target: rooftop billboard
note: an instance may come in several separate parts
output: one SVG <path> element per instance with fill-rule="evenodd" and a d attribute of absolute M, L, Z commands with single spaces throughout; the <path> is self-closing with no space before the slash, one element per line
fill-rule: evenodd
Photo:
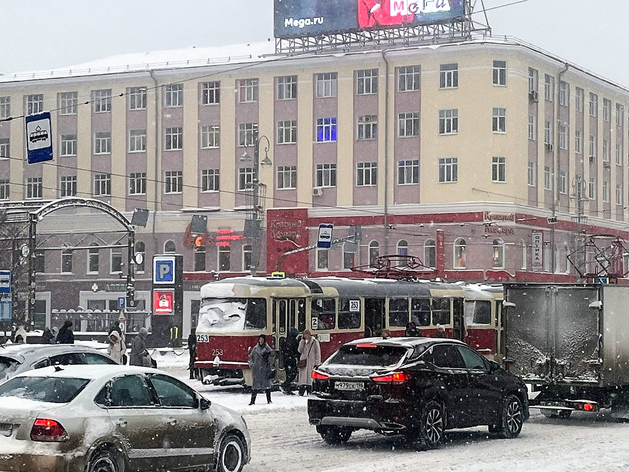
<path fill-rule="evenodd" d="M 465 0 L 275 0 L 275 37 L 280 39 L 307 36 L 314 36 L 333 33 L 384 28 L 404 25 L 415 26 L 436 23 L 453 22 L 465 15 Z"/>

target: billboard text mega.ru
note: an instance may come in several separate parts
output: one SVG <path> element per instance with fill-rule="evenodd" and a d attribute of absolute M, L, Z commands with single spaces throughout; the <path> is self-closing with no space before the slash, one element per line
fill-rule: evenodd
<path fill-rule="evenodd" d="M 405 25 L 419 25 L 457 21 L 465 15 L 465 0 L 275 0 L 275 38 L 287 38 L 303 36 L 314 36 L 323 34 L 381 28 Z"/>

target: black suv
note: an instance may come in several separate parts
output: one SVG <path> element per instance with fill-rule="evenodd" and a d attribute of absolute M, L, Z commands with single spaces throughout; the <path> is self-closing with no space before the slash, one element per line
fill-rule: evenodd
<path fill-rule="evenodd" d="M 504 370 L 496 363 L 489 361 L 462 342 L 449 339 L 417 338 L 369 338 L 354 341 L 344 345 L 312 373 L 314 398 L 308 400 L 309 420 L 328 444 L 337 444 L 347 441 L 355 429 L 369 429 L 383 434 L 398 433 L 406 435 L 411 446 L 419 449 L 436 448 L 442 440 L 446 429 L 488 425 L 490 433 L 498 433 L 505 438 L 514 438 L 520 433 L 523 423 L 529 416 L 526 385 L 517 377 Z"/>

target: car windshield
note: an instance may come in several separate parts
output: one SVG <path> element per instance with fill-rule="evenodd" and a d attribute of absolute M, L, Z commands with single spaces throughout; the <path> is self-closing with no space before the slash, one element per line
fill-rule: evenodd
<path fill-rule="evenodd" d="M 372 367 L 391 367 L 397 365 L 407 352 L 407 348 L 396 346 L 387 346 L 370 344 L 365 346 L 357 345 L 347 345 L 343 346 L 330 358 L 329 363 L 336 365 L 346 365 Z"/>
<path fill-rule="evenodd" d="M 7 378 L 18 369 L 21 364 L 16 360 L 12 358 L 0 356 L 0 379 Z"/>
<path fill-rule="evenodd" d="M 89 379 L 70 378 L 62 377 L 15 377 L 0 386 L 0 397 L 15 397 L 39 402 L 62 403 L 68 403 L 74 399 L 83 389 L 89 383 Z"/>

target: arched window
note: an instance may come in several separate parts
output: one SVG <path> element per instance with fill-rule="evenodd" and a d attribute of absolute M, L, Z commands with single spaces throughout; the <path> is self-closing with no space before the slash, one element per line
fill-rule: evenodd
<path fill-rule="evenodd" d="M 525 241 L 521 239 L 520 245 L 521 243 L 522 257 L 522 264 L 521 266 L 523 270 L 527 270 L 527 246 Z"/>
<path fill-rule="evenodd" d="M 376 241 L 371 241 L 369 244 L 369 261 L 371 265 L 375 259 L 380 256 L 379 255 L 379 243 Z"/>
<path fill-rule="evenodd" d="M 398 262 L 400 266 L 404 266 L 408 264 L 408 242 L 405 240 L 400 240 L 397 244 L 397 253 L 399 257 L 399 258 Z"/>
<path fill-rule="evenodd" d="M 88 251 L 88 268 L 87 273 L 99 273 L 99 254 L 98 243 L 95 242 L 90 244 L 91 247 Z"/>
<path fill-rule="evenodd" d="M 136 271 L 141 273 L 145 271 L 145 255 L 146 257 L 145 243 L 141 241 L 138 241 L 135 246 L 136 267 Z M 136 263 L 139 259 L 142 263 Z M 138 258 L 139 253 L 142 255 Z"/>
<path fill-rule="evenodd" d="M 436 245 L 434 239 L 427 239 L 424 244 L 424 262 L 423 260 L 425 266 L 431 268 L 436 268 Z"/>
<path fill-rule="evenodd" d="M 249 271 L 251 267 L 252 263 L 252 245 L 243 245 L 242 250 L 242 270 L 245 271 Z"/>
<path fill-rule="evenodd" d="M 504 268 L 505 259 L 505 255 L 504 242 L 498 238 L 493 241 L 493 268 Z"/>
<path fill-rule="evenodd" d="M 218 271 L 220 272 L 231 271 L 230 255 L 231 257 L 230 247 L 228 246 L 218 246 Z"/>
<path fill-rule="evenodd" d="M 164 253 L 167 254 L 172 254 L 176 253 L 176 246 L 174 242 L 175 241 L 169 240 L 165 242 L 164 247 Z"/>
<path fill-rule="evenodd" d="M 454 248 L 454 268 L 466 268 L 466 241 L 462 238 L 460 238 L 455 241 Z"/>

